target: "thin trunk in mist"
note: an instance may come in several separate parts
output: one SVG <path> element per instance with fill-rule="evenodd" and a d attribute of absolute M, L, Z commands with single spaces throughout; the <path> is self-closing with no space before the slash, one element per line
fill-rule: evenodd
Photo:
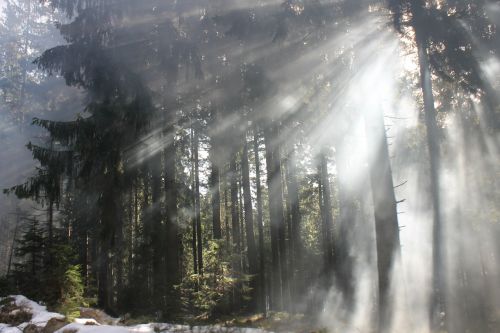
<path fill-rule="evenodd" d="M 277 135 L 275 125 L 272 129 L 265 126 L 264 134 L 266 153 L 267 179 L 270 221 L 272 264 L 271 279 L 271 286 L 270 290 L 271 298 L 271 308 L 275 310 L 279 310 L 283 309 L 287 291 L 286 287 L 286 258 L 284 238 L 285 224 L 284 218 L 283 195 L 279 146 L 273 138 Z"/>
<path fill-rule="evenodd" d="M 319 194 L 321 217 L 322 215 L 322 226 L 321 228 L 323 236 L 324 264 L 324 271 L 327 279 L 335 267 L 333 236 L 333 221 L 330 185 L 327 162 L 325 152 L 321 151 L 318 157 Z"/>
<path fill-rule="evenodd" d="M 354 239 L 353 234 L 357 217 L 356 198 L 355 194 L 356 190 L 351 187 L 352 183 L 348 178 L 349 168 L 348 161 L 349 157 L 346 148 L 346 143 L 342 142 L 336 149 L 337 163 L 338 191 L 340 215 L 338 221 L 338 237 L 335 246 L 337 261 L 337 265 L 335 270 L 336 276 L 336 282 L 342 293 L 346 305 L 350 310 L 354 305 L 354 281 L 353 263 L 354 259 L 350 251 L 349 246 Z"/>
<path fill-rule="evenodd" d="M 28 10 L 26 19 L 27 25 L 24 30 L 23 33 L 25 40 L 24 39 L 23 52 L 24 58 L 29 58 L 29 44 L 30 44 L 28 40 L 31 33 L 31 27 L 32 17 L 31 19 L 32 7 L 31 0 L 28 3 Z M 27 63 L 22 65 L 22 78 L 20 96 L 20 108 L 22 108 L 25 102 L 25 98 L 27 82 L 28 69 L 27 68 Z M 24 122 L 24 111 L 23 113 L 23 117 L 22 121 Z"/>
<path fill-rule="evenodd" d="M 376 241 L 378 278 L 378 306 L 379 316 L 378 320 L 379 332 L 385 332 L 390 326 L 392 311 L 393 300 L 391 296 L 391 273 L 400 251 L 399 228 L 397 214 L 397 204 L 394 189 L 386 132 L 382 111 L 375 107 L 366 118 L 365 122 L 368 142 L 373 145 L 370 169 L 370 176 L 374 209 Z"/>
<path fill-rule="evenodd" d="M 212 133 L 210 140 L 211 146 L 210 153 L 211 169 L 209 181 L 210 186 L 212 213 L 212 228 L 213 238 L 217 240 L 222 239 L 221 215 L 220 181 L 220 157 L 221 143 L 218 133 Z M 213 112 L 213 117 L 211 125 L 215 127 L 215 123 L 219 120 L 216 109 Z"/>
<path fill-rule="evenodd" d="M 164 135 L 166 138 L 167 145 L 164 151 L 164 172 L 165 194 L 166 226 L 166 285 L 165 287 L 168 294 L 167 301 L 167 310 L 175 310 L 178 302 L 177 292 L 174 286 L 181 282 L 181 237 L 177 221 L 177 198 L 178 192 L 176 178 L 176 156 L 175 133 L 175 127 L 172 119 L 167 119 L 166 129 Z"/>
<path fill-rule="evenodd" d="M 238 169 L 239 180 L 238 183 L 238 197 L 239 219 L 239 229 L 240 233 L 239 238 L 241 243 L 240 247 L 242 256 L 240 257 L 241 267 L 246 267 L 245 262 L 245 257 L 242 255 L 246 248 L 245 227 L 244 223 L 245 221 L 244 200 L 243 195 L 243 191 L 242 178 L 243 176 L 241 168 L 241 163 Z"/>
<path fill-rule="evenodd" d="M 149 162 L 151 175 L 151 196 L 152 204 L 149 223 L 151 223 L 150 234 L 146 236 L 150 239 L 152 252 L 153 288 L 153 302 L 157 308 L 162 308 L 162 301 L 164 293 L 164 280 L 163 261 L 164 251 L 163 247 L 164 241 L 162 238 L 163 233 L 162 226 L 160 205 L 161 189 L 161 153 L 158 151 L 151 151 L 152 156 Z"/>
<path fill-rule="evenodd" d="M 110 255 L 114 249 L 114 239 L 116 231 L 116 222 L 118 219 L 118 214 L 116 204 L 119 199 L 118 193 L 111 188 L 107 188 L 104 192 L 101 205 L 106 208 L 101 210 L 100 247 L 100 252 L 98 278 L 98 305 L 106 311 L 111 312 L 113 311 L 113 288 L 112 273 Z M 111 187 L 114 185 L 108 183 L 106 187 Z M 110 177 L 114 178 L 116 175 L 111 174 Z"/>
<path fill-rule="evenodd" d="M 439 189 L 440 151 L 439 138 L 432 84 L 431 74 L 431 70 L 428 53 L 428 39 L 423 30 L 424 14 L 424 3 L 420 0 L 412 2 L 411 8 L 413 16 L 412 23 L 415 31 L 415 35 L 418 52 L 418 58 L 420 70 L 420 83 L 423 95 L 425 119 L 425 123 L 427 131 L 427 140 L 429 153 L 431 182 L 430 182 L 433 207 L 433 277 L 430 316 L 430 321 L 433 329 L 446 329 L 446 319 L 445 274 L 446 270 L 444 257 L 443 230 L 442 216 Z M 443 318 L 441 314 L 445 314 Z"/>
<path fill-rule="evenodd" d="M 53 220 L 54 204 L 54 200 L 51 198 L 49 198 L 48 211 L 48 249 L 49 259 L 50 261 L 51 253 L 51 249 L 53 242 Z M 51 196 L 50 193 L 49 196 Z"/>
<path fill-rule="evenodd" d="M 197 247 L 197 251 L 198 273 L 203 275 L 203 251 L 202 236 L 201 215 L 200 190 L 199 167 L 199 138 L 198 127 L 193 130 L 193 143 L 194 165 L 194 176 L 195 186 L 194 190 L 195 202 L 195 208 L 196 230 Z"/>
<path fill-rule="evenodd" d="M 150 177 L 150 170 L 146 164 L 142 169 L 143 191 L 143 200 L 141 220 L 142 222 L 142 234 L 141 255 L 144 260 L 140 263 L 144 269 L 142 273 L 144 277 L 143 286 L 143 290 L 150 299 L 152 288 L 151 256 L 150 240 L 151 230 L 151 222 L 149 210 L 151 209 L 150 204 L 150 190 L 151 184 Z"/>
<path fill-rule="evenodd" d="M 233 153 L 231 157 L 229 170 L 230 176 L 230 185 L 231 207 L 231 220 L 232 232 L 233 248 L 234 253 L 238 255 L 241 254 L 241 247 L 239 218 L 238 197 L 238 177 L 236 157 L 236 153 Z"/>
<path fill-rule="evenodd" d="M 242 270 L 241 263 L 241 247 L 239 218 L 238 197 L 238 176 L 237 169 L 236 152 L 233 152 L 230 158 L 229 172 L 230 182 L 231 215 L 232 246 L 233 262 L 233 269 L 236 275 L 240 275 Z M 234 296 L 233 303 L 234 301 L 234 306 L 240 306 L 241 302 L 241 297 L 240 286 L 238 283 L 233 290 Z"/>
<path fill-rule="evenodd" d="M 256 215 L 258 230 L 259 252 L 259 302 L 260 310 L 266 313 L 266 299 L 267 295 L 266 288 L 265 259 L 264 239 L 263 216 L 262 190 L 261 185 L 261 173 L 260 169 L 259 146 L 259 136 L 257 127 L 254 127 L 254 137 L 253 141 L 254 157 L 256 173 L 256 195 L 257 215 Z"/>
<path fill-rule="evenodd" d="M 197 229 L 196 206 L 196 193 L 195 168 L 194 145 L 194 134 L 192 129 L 190 135 L 190 146 L 191 156 L 190 160 L 191 164 L 190 172 L 191 192 L 191 202 L 192 206 L 191 208 L 192 212 L 191 217 L 191 230 L 192 228 L 191 237 L 191 244 L 193 260 L 193 270 L 194 274 L 198 274 L 198 261 L 197 238 Z"/>
<path fill-rule="evenodd" d="M 251 194 L 250 181 L 249 160 L 248 145 L 246 135 L 244 135 L 244 141 L 242 158 L 241 162 L 242 174 L 242 180 L 244 201 L 245 223 L 247 246 L 248 249 L 247 254 L 249 269 L 249 274 L 252 275 L 250 285 L 252 292 L 251 309 L 255 310 L 256 306 L 257 296 L 259 293 L 257 281 L 258 268 L 257 251 L 255 241 L 253 211 Z"/>
<path fill-rule="evenodd" d="M 15 248 L 20 221 L 20 210 L 18 206 L 16 209 L 16 220 L 14 229 L 14 233 L 12 239 L 11 247 L 10 249 L 6 276 L 9 277 L 10 275 L 12 264 Z"/>
<path fill-rule="evenodd" d="M 287 189 L 287 204 L 290 208 L 290 238 L 290 271 L 292 279 L 291 294 L 294 298 L 299 297 L 300 289 L 303 284 L 302 277 L 302 250 L 301 229 L 301 219 L 299 193 L 299 187 L 297 177 L 297 171 L 294 151 L 292 146 L 292 149 L 286 161 L 286 176 L 285 174 Z"/>
<path fill-rule="evenodd" d="M 218 165 L 216 161 L 212 161 L 210 180 L 211 199 L 212 213 L 213 215 L 212 220 L 213 238 L 218 240 L 222 238 L 221 221 L 220 200 L 220 170 Z"/>
<path fill-rule="evenodd" d="M 225 233 L 226 249 L 229 250 L 230 248 L 230 231 L 229 222 L 231 218 L 231 212 L 229 208 L 228 201 L 228 193 L 227 178 L 224 187 L 224 210 L 225 214 L 224 218 L 225 224 Z"/>

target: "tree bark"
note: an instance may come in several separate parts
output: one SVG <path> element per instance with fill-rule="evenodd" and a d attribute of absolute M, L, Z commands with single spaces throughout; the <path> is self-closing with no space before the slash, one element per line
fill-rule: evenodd
<path fill-rule="evenodd" d="M 163 262 L 164 254 L 164 241 L 162 238 L 163 233 L 162 226 L 160 205 L 161 189 L 161 152 L 150 150 L 151 156 L 149 163 L 149 169 L 151 173 L 151 196 L 152 204 L 149 223 L 151 224 L 150 233 L 148 237 L 150 241 L 152 253 L 153 287 L 153 300 L 154 304 L 157 309 L 162 309 L 165 305 L 161 303 L 164 298 L 164 266 Z"/>
<path fill-rule="evenodd" d="M 370 167 L 370 176 L 374 209 L 377 256 L 378 278 L 378 284 L 379 294 L 378 298 L 379 318 L 379 331 L 384 332 L 390 327 L 392 298 L 390 294 L 391 288 L 391 273 L 400 251 L 399 230 L 397 215 L 397 207 L 392 176 L 384 119 L 381 110 L 375 107 L 365 121 L 367 128 L 367 138 L 373 147 L 372 163 Z"/>
<path fill-rule="evenodd" d="M 446 264 L 444 259 L 443 228 L 441 206 L 439 190 L 440 150 L 438 129 L 432 87 L 431 71 L 428 54 L 428 40 L 422 28 L 425 13 L 424 12 L 424 3 L 420 0 L 412 2 L 411 8 L 413 16 L 412 23 L 415 31 L 415 35 L 418 52 L 418 57 L 420 72 L 420 83 L 423 96 L 426 129 L 430 163 L 431 191 L 433 206 L 433 286 L 431 298 L 431 304 L 430 319 L 433 329 L 446 329 L 446 317 L 441 318 L 441 314 L 446 314 L 445 280 Z"/>
<path fill-rule="evenodd" d="M 269 205 L 271 237 L 272 268 L 271 275 L 271 307 L 275 310 L 282 310 L 286 291 L 285 283 L 286 279 L 286 254 L 284 250 L 284 242 L 282 242 L 282 238 L 285 227 L 284 218 L 283 195 L 279 146 L 273 139 L 276 129 L 276 125 L 272 129 L 267 126 L 264 130 L 264 134 L 266 150 L 267 180 Z"/>
<path fill-rule="evenodd" d="M 254 157 L 256 172 L 256 186 L 257 222 L 258 230 L 259 252 L 259 276 L 260 304 L 260 310 L 266 314 L 267 307 L 266 300 L 267 296 L 266 285 L 265 262 L 264 236 L 263 217 L 262 189 L 261 186 L 260 162 L 259 153 L 259 138 L 257 126 L 255 126 L 254 131 L 253 150 L 254 148 Z"/>
<path fill-rule="evenodd" d="M 257 251 L 255 241 L 253 211 L 250 185 L 248 145 L 246 137 L 245 135 L 244 138 L 243 153 L 241 162 L 242 170 L 242 178 L 244 206 L 245 220 L 245 225 L 247 245 L 248 250 L 247 255 L 249 267 L 249 272 L 251 276 L 250 286 L 252 289 L 252 298 L 250 308 L 250 310 L 255 310 L 258 293 L 259 295 L 257 280 L 258 266 L 257 261 Z"/>
<path fill-rule="evenodd" d="M 286 168 L 287 200 L 287 204 L 290 208 L 290 220 L 291 224 L 290 237 L 290 270 L 293 283 L 293 287 L 291 289 L 291 293 L 296 299 L 300 299 L 299 291 L 302 285 L 302 278 L 301 274 L 302 270 L 302 250 L 301 229 L 301 218 L 299 192 L 295 157 L 292 148 L 290 154 L 287 159 Z"/>
<path fill-rule="evenodd" d="M 331 197 L 330 184 L 326 159 L 325 152 L 321 151 L 319 155 L 318 168 L 320 199 L 320 208 L 322 219 L 322 224 L 324 259 L 325 268 L 324 269 L 325 277 L 328 278 L 333 270 L 335 264 L 334 259 L 333 236 L 333 221 L 331 201 Z"/>
<path fill-rule="evenodd" d="M 194 162 L 195 174 L 194 172 L 195 180 L 195 194 L 195 211 L 196 227 L 197 249 L 198 273 L 202 275 L 203 273 L 203 250 L 202 237 L 201 214 L 200 191 L 199 168 L 199 135 L 198 130 L 196 127 L 193 134 L 194 140 L 193 144 L 194 156 Z"/>
<path fill-rule="evenodd" d="M 180 256 L 181 242 L 182 241 L 177 222 L 177 198 L 178 194 L 176 178 L 176 158 L 175 129 L 173 119 L 168 119 L 165 134 L 167 146 L 164 152 L 165 168 L 164 176 L 165 188 L 166 227 L 166 281 L 166 289 L 168 293 L 167 302 L 167 313 L 171 313 L 177 311 L 178 299 L 176 289 L 173 287 L 181 282 L 181 260 Z"/>

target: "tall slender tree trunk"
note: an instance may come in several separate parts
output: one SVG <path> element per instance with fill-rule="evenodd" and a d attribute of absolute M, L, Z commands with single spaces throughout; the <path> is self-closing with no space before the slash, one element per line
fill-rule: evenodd
<path fill-rule="evenodd" d="M 397 215 L 397 205 L 395 195 L 386 134 L 383 115 L 380 109 L 375 107 L 365 119 L 367 135 L 370 143 L 373 146 L 370 170 L 370 176 L 374 209 L 378 275 L 378 284 L 379 294 L 378 298 L 379 322 L 379 332 L 384 332 L 390 327 L 392 310 L 391 283 L 391 273 L 400 251 L 399 230 Z"/>
<path fill-rule="evenodd" d="M 229 251 L 230 245 L 230 231 L 229 222 L 231 218 L 231 213 L 229 207 L 228 200 L 228 196 L 227 181 L 224 187 L 224 203 L 225 219 L 224 217 L 225 223 L 225 233 L 226 249 L 228 249 Z"/>
<path fill-rule="evenodd" d="M 194 132 L 195 131 L 191 130 L 190 135 L 190 146 L 191 156 L 190 160 L 191 164 L 190 176 L 191 188 L 192 189 L 191 194 L 192 213 L 191 224 L 191 244 L 193 260 L 193 270 L 194 274 L 198 274 L 198 261 L 197 238 L 197 229 L 196 206 L 196 195 L 195 166 L 194 143 Z"/>
<path fill-rule="evenodd" d="M 263 217 L 262 189 L 261 186 L 260 161 L 259 154 L 259 138 L 257 126 L 254 126 L 254 137 L 253 144 L 256 175 L 256 186 L 257 222 L 258 230 L 259 252 L 259 272 L 260 310 L 266 314 L 267 307 L 266 300 L 267 295 L 266 286 L 265 261 L 264 236 Z"/>
<path fill-rule="evenodd" d="M 194 160 L 195 174 L 194 172 L 195 180 L 195 211 L 196 227 L 197 249 L 198 274 L 203 274 L 203 250 L 202 237 L 201 214 L 200 191 L 199 168 L 199 135 L 198 130 L 196 127 L 193 134 L 194 140 L 193 144 L 194 156 Z"/>
<path fill-rule="evenodd" d="M 285 290 L 283 281 L 286 279 L 284 272 L 286 272 L 286 254 L 281 251 L 283 247 L 281 243 L 280 235 L 284 229 L 284 220 L 283 195 L 281 176 L 281 170 L 279 149 L 279 145 L 272 139 L 275 132 L 276 128 L 264 127 L 264 135 L 266 151 L 267 179 L 269 205 L 271 240 L 272 265 L 271 278 L 271 287 L 270 291 L 271 297 L 271 304 L 272 309 L 277 310 L 283 309 L 283 305 Z"/>
<path fill-rule="evenodd" d="M 164 234 L 162 227 L 160 204 L 161 190 L 161 153 L 158 151 L 151 151 L 152 156 L 149 162 L 151 175 L 151 196 L 152 204 L 150 216 L 150 225 L 151 223 L 150 233 L 147 237 L 150 239 L 152 254 L 153 286 L 153 303 L 157 309 L 162 309 L 165 305 L 161 303 L 164 298 L 164 269 L 163 259 L 164 257 L 164 241 L 162 237 Z"/>
<path fill-rule="evenodd" d="M 333 271 L 335 263 L 334 257 L 333 234 L 333 221 L 331 201 L 331 194 L 327 163 L 325 152 L 321 151 L 318 157 L 318 167 L 320 199 L 320 209 L 322 217 L 322 225 L 324 257 L 325 269 L 324 271 L 327 279 L 330 277 L 330 273 Z"/>
<path fill-rule="evenodd" d="M 167 302 L 167 313 L 175 313 L 178 309 L 178 296 L 175 286 L 181 282 L 181 260 L 180 256 L 181 250 L 181 237 L 177 221 L 177 198 L 178 194 L 176 178 L 176 154 L 174 116 L 170 115 L 167 120 L 166 129 L 164 134 L 167 144 L 164 154 L 165 166 L 164 178 L 165 186 L 166 231 L 166 289 L 168 293 Z"/>
<path fill-rule="evenodd" d="M 444 259 L 443 228 L 439 189 L 440 151 L 438 128 L 435 109 L 430 66 L 428 53 L 428 39 L 423 30 L 424 10 L 424 4 L 422 0 L 412 1 L 411 9 L 413 16 L 412 22 L 415 32 L 420 72 L 420 81 L 424 104 L 425 121 L 430 162 L 431 190 L 433 205 L 433 286 L 431 298 L 431 304 L 430 319 L 433 329 L 446 329 L 446 317 L 441 318 L 441 313 L 446 315 L 445 282 L 446 263 Z"/>
<path fill-rule="evenodd" d="M 339 208 L 340 212 L 338 226 L 338 236 L 335 248 L 337 255 L 337 266 L 335 271 L 337 284 L 342 293 L 344 303 L 348 310 L 352 310 L 354 303 L 354 288 L 353 263 L 354 259 L 349 248 L 354 239 L 353 235 L 356 221 L 359 216 L 356 206 L 356 199 L 355 194 L 358 190 L 353 188 L 352 183 L 348 178 L 349 159 L 346 142 L 342 142 L 336 149 L 336 153 L 338 185 Z"/>
<path fill-rule="evenodd" d="M 219 154 L 220 147 L 220 143 L 217 134 L 213 134 L 211 138 L 210 161 L 211 159 L 211 172 L 209 181 L 210 185 L 211 198 L 212 214 L 212 228 L 213 238 L 217 240 L 222 239 L 221 221 L 220 198 L 220 152 Z M 214 124 L 211 125 L 215 126 Z"/>
<path fill-rule="evenodd" d="M 212 220 L 213 238 L 218 240 L 222 238 L 221 221 L 220 200 L 220 171 L 218 166 L 213 161 L 212 168 L 210 177 L 211 199 L 212 213 L 213 215 Z"/>
<path fill-rule="evenodd" d="M 301 229 L 301 218 L 299 192 L 295 157 L 292 148 L 290 154 L 287 159 L 286 170 L 287 198 L 287 203 L 290 208 L 290 220 L 291 224 L 290 239 L 290 272 L 292 277 L 293 285 L 291 292 L 294 298 L 291 303 L 299 297 L 299 291 L 302 285 L 302 250 Z"/>
<path fill-rule="evenodd" d="M 247 255 L 249 267 L 249 272 L 252 277 L 251 278 L 250 286 L 252 290 L 251 310 L 255 310 L 257 303 L 257 296 L 259 293 L 257 280 L 258 268 L 256 243 L 255 245 L 254 226 L 253 212 L 250 183 L 249 158 L 247 138 L 245 134 L 244 139 L 243 152 L 241 161 L 242 169 L 242 180 L 244 201 L 245 221 L 245 225 L 247 245 L 248 250 Z"/>
<path fill-rule="evenodd" d="M 118 219 L 118 213 L 116 204 L 119 200 L 119 196 L 114 188 L 117 183 L 116 169 L 110 176 L 110 183 L 106 184 L 106 188 L 103 194 L 102 200 L 100 203 L 101 216 L 100 237 L 100 254 L 98 280 L 98 305 L 106 311 L 111 312 L 113 311 L 113 294 L 112 273 L 110 256 L 113 250 L 116 231 L 116 226 Z"/>
<path fill-rule="evenodd" d="M 142 170 L 143 188 L 143 206 L 141 219 L 142 221 L 142 236 L 141 255 L 143 259 L 140 264 L 143 269 L 144 278 L 143 285 L 143 292 L 145 292 L 147 296 L 147 303 L 151 302 L 152 298 L 152 264 L 151 260 L 152 256 L 151 247 L 151 241 L 150 237 L 151 233 L 151 229 L 150 202 L 151 191 L 150 171 L 147 165 L 145 165 Z"/>
<path fill-rule="evenodd" d="M 9 277 L 12 266 L 13 257 L 14 255 L 17 238 L 18 228 L 19 230 L 20 218 L 20 210 L 18 206 L 16 209 L 16 220 L 14 230 L 9 256 L 6 276 Z"/>
<path fill-rule="evenodd" d="M 238 177 L 237 172 L 236 153 L 233 151 L 230 161 L 229 174 L 230 172 L 230 185 L 231 207 L 231 211 L 232 243 L 233 254 L 234 258 L 233 265 L 233 269 L 237 274 L 241 274 L 241 261 L 240 257 L 241 253 L 240 227 L 239 222 L 238 195 L 238 183 L 237 181 Z M 235 307 L 239 307 L 241 300 L 241 294 L 237 285 L 234 291 L 234 303 Z"/>

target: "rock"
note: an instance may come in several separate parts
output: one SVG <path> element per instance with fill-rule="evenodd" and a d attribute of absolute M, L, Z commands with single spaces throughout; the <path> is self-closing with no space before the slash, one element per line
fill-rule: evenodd
<path fill-rule="evenodd" d="M 89 318 L 76 318 L 74 321 L 75 323 L 85 325 L 99 325 L 99 324 L 95 319 Z"/>
<path fill-rule="evenodd" d="M 78 332 L 78 329 L 74 328 L 67 328 L 69 329 L 65 329 L 64 328 L 63 333 L 74 333 Z"/>
<path fill-rule="evenodd" d="M 29 324 L 23 329 L 23 333 L 41 333 L 41 328 L 37 326 L 34 324 Z"/>
<path fill-rule="evenodd" d="M 53 333 L 63 327 L 67 325 L 68 323 L 63 319 L 55 318 L 51 318 L 53 319 L 50 319 L 42 330 L 42 333 Z"/>
<path fill-rule="evenodd" d="M 94 319 L 97 323 L 107 325 L 115 325 L 119 322 L 120 318 L 113 318 L 103 311 L 98 309 L 88 308 L 80 308 L 80 317 L 83 318 L 89 318 Z"/>

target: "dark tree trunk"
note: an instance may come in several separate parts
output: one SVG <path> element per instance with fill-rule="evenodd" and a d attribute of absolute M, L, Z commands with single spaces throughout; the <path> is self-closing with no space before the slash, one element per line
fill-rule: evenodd
<path fill-rule="evenodd" d="M 110 183 L 104 185 L 107 187 L 103 194 L 102 200 L 100 203 L 101 215 L 100 238 L 100 254 L 98 280 L 98 306 L 108 312 L 113 312 L 113 290 L 111 264 L 110 256 L 114 247 L 114 242 L 118 217 L 118 214 L 116 202 L 119 202 L 119 196 L 117 192 L 113 190 L 116 184 L 116 175 L 110 175 Z"/>
<path fill-rule="evenodd" d="M 348 165 L 349 157 L 345 147 L 346 143 L 340 143 L 336 150 L 337 156 L 336 160 L 338 181 L 339 205 L 340 214 L 338 225 L 338 234 L 339 236 L 335 245 L 335 249 L 337 254 L 337 266 L 335 272 L 337 285 L 342 292 L 344 303 L 350 311 L 354 305 L 354 287 L 353 264 L 354 259 L 349 248 L 354 239 L 353 234 L 355 226 L 356 220 L 359 216 L 356 207 L 356 199 L 355 194 L 358 191 L 352 187 L 352 183 L 348 178 Z"/>
<path fill-rule="evenodd" d="M 242 270 L 241 263 L 241 257 L 240 259 L 241 251 L 240 229 L 239 220 L 238 197 L 238 183 L 237 181 L 238 177 L 237 172 L 236 153 L 233 153 L 231 157 L 229 170 L 230 176 L 230 185 L 231 207 L 231 215 L 232 237 L 232 247 L 234 259 L 233 262 L 233 269 L 238 277 Z M 234 306 L 239 308 L 241 301 L 241 286 L 238 282 L 234 290 Z"/>
<path fill-rule="evenodd" d="M 265 259 L 264 238 L 263 215 L 262 192 L 261 183 L 260 164 L 259 151 L 259 139 L 257 127 L 254 127 L 254 138 L 253 142 L 254 156 L 256 172 L 256 185 L 257 223 L 258 229 L 259 251 L 259 279 L 260 301 L 260 310 L 266 314 L 266 299 L 267 295 L 266 288 Z"/>
<path fill-rule="evenodd" d="M 233 250 L 235 254 L 240 255 L 241 253 L 240 227 L 239 222 L 238 194 L 238 176 L 236 158 L 236 154 L 234 153 L 231 158 L 230 165 L 230 185 L 231 207 L 232 236 L 233 244 Z"/>
<path fill-rule="evenodd" d="M 392 298 L 390 294 L 391 288 L 390 274 L 400 252 L 399 229 L 397 215 L 397 206 L 394 189 L 385 127 L 383 115 L 380 111 L 375 111 L 366 117 L 367 135 L 370 143 L 373 147 L 372 163 L 370 167 L 370 175 L 374 208 L 377 257 L 379 300 L 379 331 L 384 332 L 390 327 Z"/>
<path fill-rule="evenodd" d="M 161 156 L 160 152 L 152 152 L 153 154 L 149 162 L 151 175 L 151 195 L 152 205 L 150 215 L 150 225 L 151 223 L 150 234 L 147 236 L 150 240 L 152 255 L 153 285 L 153 300 L 154 304 L 157 309 L 163 309 L 164 305 L 162 301 L 164 298 L 164 264 L 163 265 L 164 252 L 162 235 L 164 234 L 162 227 L 160 204 L 161 190 Z"/>
<path fill-rule="evenodd" d="M 325 265 L 324 271 L 327 279 L 333 270 L 335 265 L 334 258 L 333 235 L 333 221 L 331 201 L 331 197 L 330 184 L 326 157 L 324 152 L 321 152 L 319 156 L 318 167 L 320 208 L 322 220 L 322 226 L 321 228 L 323 235 L 324 265 Z"/>
<path fill-rule="evenodd" d="M 423 96 L 426 129 L 430 163 L 431 191 L 433 206 L 433 286 L 431 298 L 431 304 L 430 319 L 434 330 L 446 330 L 446 317 L 440 318 L 442 313 L 446 314 L 445 281 L 446 263 L 444 259 L 443 228 L 439 188 L 440 150 L 438 128 L 436 118 L 430 66 L 428 53 L 428 39 L 423 28 L 425 17 L 424 8 L 425 4 L 422 0 L 412 1 L 411 8 L 413 16 L 412 24 L 414 28 L 417 47 L 420 72 L 420 83 Z"/>
<path fill-rule="evenodd" d="M 54 201 L 51 197 L 49 200 L 48 211 L 48 243 L 49 261 L 50 259 L 51 253 L 51 249 L 53 242 L 53 217 L 54 205 Z"/>
<path fill-rule="evenodd" d="M 241 163 L 242 167 L 242 180 L 244 201 L 245 221 L 245 225 L 247 245 L 248 250 L 247 255 L 249 267 L 249 272 L 252 277 L 251 278 L 250 286 L 252 289 L 252 293 L 251 310 L 255 310 L 258 293 L 259 295 L 257 280 L 258 266 L 257 261 L 257 251 L 255 241 L 253 211 L 250 185 L 248 144 L 245 135 L 244 139 L 243 152 Z"/>
<path fill-rule="evenodd" d="M 202 237 L 201 214 L 200 191 L 199 168 L 199 136 L 198 129 L 193 129 L 194 133 L 193 132 L 194 143 L 193 141 L 194 159 L 194 166 L 195 186 L 194 190 L 195 200 L 195 211 L 196 227 L 197 249 L 198 274 L 203 274 L 203 250 Z"/>
<path fill-rule="evenodd" d="M 225 229 L 226 247 L 229 251 L 230 245 L 230 231 L 229 222 L 231 218 L 230 216 L 231 214 L 228 203 L 227 185 L 227 181 L 224 188 L 224 198 L 225 224 Z"/>
<path fill-rule="evenodd" d="M 302 278 L 301 274 L 302 270 L 302 243 L 300 235 L 301 235 L 301 219 L 299 193 L 295 156 L 292 151 L 287 159 L 286 168 L 287 200 L 290 212 L 290 252 L 290 270 L 294 287 L 291 288 L 291 293 L 295 301 L 299 296 L 300 298 L 299 291 L 302 285 Z"/>
<path fill-rule="evenodd" d="M 178 194 L 176 178 L 176 157 L 175 134 L 175 129 L 172 118 L 167 124 L 165 135 L 168 143 L 164 153 L 165 167 L 164 177 L 165 185 L 166 232 L 166 289 L 168 293 L 167 304 L 167 313 L 175 313 L 178 309 L 178 299 L 177 292 L 174 286 L 181 282 L 181 261 L 180 257 L 181 247 L 181 237 L 177 221 L 177 198 Z"/>
<path fill-rule="evenodd" d="M 213 239 L 222 239 L 221 223 L 220 200 L 220 174 L 219 167 L 213 161 L 212 168 L 210 178 L 211 200 L 212 212 L 213 216 L 212 219 Z"/>
<path fill-rule="evenodd" d="M 268 191 L 270 220 L 272 261 L 271 282 L 271 305 L 272 309 L 277 310 L 283 309 L 285 295 L 286 265 L 286 256 L 281 238 L 282 232 L 285 230 L 283 200 L 283 193 L 281 175 L 281 169 L 279 149 L 279 145 L 272 139 L 276 129 L 275 127 L 271 129 L 266 127 L 264 130 L 264 134 L 266 150 L 267 179 Z"/>
<path fill-rule="evenodd" d="M 211 172 L 209 181 L 210 185 L 211 200 L 212 212 L 212 226 L 213 238 L 217 240 L 222 239 L 221 221 L 220 198 L 220 155 L 219 150 L 221 149 L 220 145 L 220 141 L 216 134 L 213 134 L 211 138 L 210 161 L 211 159 Z M 216 126 L 213 123 L 212 126 Z"/>

